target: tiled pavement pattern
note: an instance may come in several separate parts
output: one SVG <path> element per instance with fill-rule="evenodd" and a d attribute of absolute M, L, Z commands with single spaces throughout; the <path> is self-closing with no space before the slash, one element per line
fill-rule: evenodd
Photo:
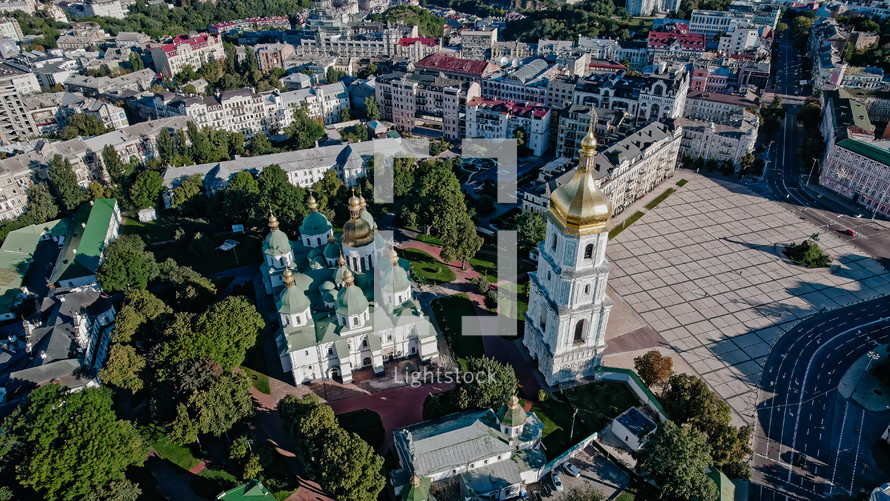
<path fill-rule="evenodd" d="M 752 422 L 757 383 L 764 358 L 771 344 L 798 320 L 818 311 L 890 292 L 890 275 L 875 261 L 860 252 L 832 230 L 819 229 L 779 205 L 754 194 L 744 186 L 686 175 L 691 181 L 611 241 L 606 254 L 614 266 L 609 284 L 736 410 L 745 421 Z M 836 267 L 810 270 L 794 265 L 781 255 L 782 244 L 799 241 L 820 231 L 819 245 L 835 259 Z"/>

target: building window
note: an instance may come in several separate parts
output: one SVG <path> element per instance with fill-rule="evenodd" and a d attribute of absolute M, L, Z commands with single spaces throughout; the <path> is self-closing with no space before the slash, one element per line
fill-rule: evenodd
<path fill-rule="evenodd" d="M 592 257 L 593 248 L 593 244 L 588 244 L 585 249 L 584 254 L 584 259 L 591 259 Z"/>
<path fill-rule="evenodd" d="M 585 287 L 584 293 L 587 295 L 588 294 L 590 294 L 590 284 L 587 284 Z"/>

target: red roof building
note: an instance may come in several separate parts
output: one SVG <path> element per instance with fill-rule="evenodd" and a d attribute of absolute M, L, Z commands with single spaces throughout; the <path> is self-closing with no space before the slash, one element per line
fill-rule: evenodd
<path fill-rule="evenodd" d="M 647 43 L 648 50 L 653 51 L 670 51 L 693 52 L 700 53 L 705 51 L 706 45 L 705 35 L 688 33 L 681 31 L 651 31 L 648 36 Z"/>
<path fill-rule="evenodd" d="M 474 60 L 462 59 L 438 53 L 429 56 L 419 61 L 415 64 L 415 68 L 419 73 L 434 74 L 442 74 L 448 77 L 464 81 L 468 81 L 472 80 L 477 81 L 488 76 L 498 70 L 498 67 L 487 62 Z"/>

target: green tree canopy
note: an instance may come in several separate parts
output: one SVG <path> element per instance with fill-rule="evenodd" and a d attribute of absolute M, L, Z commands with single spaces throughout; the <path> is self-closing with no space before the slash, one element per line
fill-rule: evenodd
<path fill-rule="evenodd" d="M 718 498 L 716 486 L 705 474 L 705 469 L 713 464 L 711 457 L 711 449 L 704 434 L 694 428 L 678 426 L 670 420 L 660 426 L 649 438 L 637 454 L 640 459 L 637 465 L 638 469 L 648 473 L 650 478 L 660 485 L 664 496 L 681 499 L 697 499 L 701 501 L 716 501 Z"/>
<path fill-rule="evenodd" d="M 507 403 L 511 397 L 517 393 L 518 387 L 518 382 L 513 368 L 494 359 L 483 356 L 467 358 L 465 372 L 474 376 L 462 378 L 457 387 L 457 405 L 462 409 L 492 409 L 496 411 L 503 405 Z"/>
<path fill-rule="evenodd" d="M 56 154 L 51 161 L 48 174 L 60 206 L 67 211 L 72 211 L 84 201 L 85 195 L 83 190 L 78 183 L 77 177 L 74 171 L 71 163 L 67 158 L 63 159 L 61 155 Z"/>
<path fill-rule="evenodd" d="M 194 420 L 201 432 L 219 436 L 226 432 L 239 421 L 252 414 L 253 410 L 253 404 L 250 392 L 251 385 L 247 376 L 242 373 L 224 373 L 221 377 L 215 378 L 205 390 L 199 390 L 194 393 L 189 400 L 189 406 L 193 411 L 195 416 Z"/>
<path fill-rule="evenodd" d="M 62 385 L 50 384 L 33 390 L 26 401 L 4 420 L 0 437 L 1 462 L 14 472 L 19 483 L 36 491 L 45 499 L 55 500 L 60 499 L 69 500 L 84 499 L 93 492 L 123 478 L 124 470 L 132 465 L 141 465 L 150 448 L 129 422 L 117 419 L 113 410 L 110 391 L 102 388 L 87 388 L 77 392 L 69 392 Z"/>
<path fill-rule="evenodd" d="M 313 147 L 317 141 L 321 139 L 325 134 L 323 125 L 317 120 L 311 117 L 305 105 L 294 110 L 292 123 L 285 128 L 285 132 L 290 140 L 293 141 L 297 149 L 305 149 Z"/>
<path fill-rule="evenodd" d="M 52 195 L 45 185 L 37 184 L 33 184 L 28 189 L 27 221 L 31 224 L 39 224 L 53 219 L 57 217 L 59 213 L 59 209 Z"/>
<path fill-rule="evenodd" d="M 696 376 L 680 373 L 670 377 L 668 381 L 668 388 L 664 394 L 663 401 L 664 408 L 670 417 L 678 424 L 684 424 L 689 423 L 707 434 L 712 434 L 720 425 L 726 425 L 730 422 L 731 414 L 728 404 L 711 391 L 704 380 Z"/>
<path fill-rule="evenodd" d="M 96 272 L 97 280 L 104 290 L 111 292 L 124 291 L 133 287 L 145 289 L 150 281 L 159 274 L 158 266 L 152 253 L 146 250 L 145 244 L 138 235 L 120 235 L 120 236 L 105 249 L 105 259 Z"/>
<path fill-rule="evenodd" d="M 61 133 L 62 140 L 69 140 L 79 136 L 97 136 L 105 133 L 106 129 L 103 123 L 93 114 L 81 113 L 77 113 L 68 118 L 66 124 Z"/>
<path fill-rule="evenodd" d="M 368 120 L 379 120 L 381 115 L 378 104 L 374 96 L 367 96 L 364 102 L 366 109 L 366 116 Z"/>
<path fill-rule="evenodd" d="M 530 211 L 524 211 L 515 217 L 515 226 L 517 233 L 517 239 L 520 248 L 527 251 L 534 250 L 544 239 L 546 231 L 546 223 L 541 215 Z"/>
<path fill-rule="evenodd" d="M 100 372 L 99 376 L 103 383 L 134 392 L 141 390 L 144 385 L 141 375 L 146 365 L 145 357 L 137 353 L 136 349 L 131 345 L 114 342 L 110 348 L 108 358 Z"/>
<path fill-rule="evenodd" d="M 131 201 L 136 209 L 142 209 L 150 207 L 156 203 L 157 199 L 163 188 L 163 179 L 157 172 L 150 170 L 145 170 L 138 174 L 130 190 Z"/>
<path fill-rule="evenodd" d="M 657 350 L 652 350 L 634 359 L 634 368 L 641 379 L 647 386 L 657 388 L 662 388 L 667 384 L 669 379 L 673 374 L 672 361 L 671 357 L 664 356 Z"/>

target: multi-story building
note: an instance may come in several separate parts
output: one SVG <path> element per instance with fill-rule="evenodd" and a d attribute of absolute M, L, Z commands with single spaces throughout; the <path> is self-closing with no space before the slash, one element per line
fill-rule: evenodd
<path fill-rule="evenodd" d="M 33 120 L 42 134 L 51 134 L 62 129 L 71 115 L 82 113 L 95 116 L 108 129 L 120 129 L 129 125 L 125 111 L 121 108 L 101 99 L 88 98 L 79 94 L 67 92 L 41 94 L 26 98 L 25 102 Z"/>
<path fill-rule="evenodd" d="M 690 91 L 687 96 L 686 107 L 683 116 L 690 119 L 700 121 L 728 124 L 740 118 L 746 110 L 756 111 L 760 109 L 761 99 L 757 94 L 749 90 L 743 90 L 733 94 L 714 93 L 697 91 Z"/>
<path fill-rule="evenodd" d="M 60 251 L 48 283 L 56 284 L 60 287 L 78 287 L 96 284 L 96 271 L 104 259 L 104 250 L 117 239 L 122 219 L 119 205 L 115 199 L 97 199 L 88 204 L 81 205 L 75 212 L 68 234 Z"/>
<path fill-rule="evenodd" d="M 875 139 L 875 126 L 871 123 L 866 106 L 843 91 L 831 91 L 825 93 L 826 99 L 821 121 L 820 128 L 824 141 L 827 146 L 826 153 L 830 150 L 831 145 L 845 139 L 857 139 L 868 142 Z"/>
<path fill-rule="evenodd" d="M 35 75 L 21 70 L 3 62 L 0 66 L 0 144 L 7 144 L 13 142 L 23 141 L 39 135 L 36 125 L 25 107 L 24 96 L 35 91 L 35 87 L 39 92 L 39 86 Z"/>
<path fill-rule="evenodd" d="M 852 32 L 848 40 L 853 46 L 855 51 L 864 51 L 871 46 L 879 43 L 880 37 L 878 34 L 871 32 L 852 31 Z"/>
<path fill-rule="evenodd" d="M 725 66 L 712 64 L 704 61 L 698 61 L 692 65 L 689 92 L 709 92 L 718 93 L 722 92 L 726 89 L 730 79 L 730 68 Z"/>
<path fill-rule="evenodd" d="M 492 58 L 494 46 L 497 40 L 497 28 L 490 28 L 481 30 L 462 30 L 460 34 L 461 45 L 460 58 L 481 61 L 486 61 Z"/>
<path fill-rule="evenodd" d="M 681 128 L 653 122 L 596 155 L 595 166 L 595 174 L 603 192 L 611 200 L 612 214 L 618 214 L 635 201 L 653 189 L 675 171 L 679 156 L 682 134 Z M 572 180 L 573 171 L 564 169 L 560 171 L 550 171 L 531 185 L 520 189 L 523 209 L 543 214 L 548 210 L 552 192 Z"/>
<path fill-rule="evenodd" d="M 760 28 L 751 26 L 753 27 L 747 28 L 738 27 L 731 32 L 720 37 L 718 51 L 725 54 L 744 54 L 756 48 L 760 39 Z"/>
<path fill-rule="evenodd" d="M 87 23 L 83 26 L 79 26 L 61 35 L 57 40 L 57 44 L 60 49 L 65 49 L 74 50 L 100 46 L 106 41 L 107 37 L 106 33 L 99 27 Z"/>
<path fill-rule="evenodd" d="M 273 17 L 260 17 L 224 22 L 212 25 L 208 28 L 208 32 L 213 35 L 230 34 L 234 32 L 249 31 L 274 30 L 287 30 L 291 28 L 291 23 L 287 16 L 275 16 Z"/>
<path fill-rule="evenodd" d="M 587 133 L 591 120 L 594 120 L 594 131 L 597 137 L 610 143 L 614 143 L 623 138 L 619 134 L 627 128 L 628 115 L 621 111 L 614 111 L 603 109 L 597 109 L 590 106 L 576 105 L 569 105 L 559 112 L 559 119 L 556 140 L 556 156 L 577 160 L 580 149 L 580 142 Z"/>
<path fill-rule="evenodd" d="M 127 13 L 127 9 L 122 4 L 121 0 L 86 0 L 83 4 L 84 15 L 88 17 L 108 17 L 118 19 L 124 19 Z"/>
<path fill-rule="evenodd" d="M 416 132 L 422 134 L 425 130 L 434 131 L 450 141 L 460 139 L 466 136 L 466 126 L 464 114 L 466 102 L 481 95 L 480 85 L 474 81 L 463 81 L 424 74 L 408 74 L 397 72 L 380 76 L 376 80 L 375 95 L 383 118 L 392 121 L 400 131 Z"/>
<path fill-rule="evenodd" d="M 135 72 L 115 77 L 92 77 L 81 75 L 72 75 L 64 80 L 63 84 L 68 91 L 81 93 L 90 97 L 110 97 L 126 91 L 139 92 L 148 90 L 157 80 L 157 75 L 153 70 L 146 68 Z"/>
<path fill-rule="evenodd" d="M 507 41 L 503 42 L 496 42 L 492 51 L 492 59 L 501 58 L 517 59 L 521 60 L 536 55 L 536 48 L 534 44 L 516 41 Z"/>
<path fill-rule="evenodd" d="M 142 49 L 147 46 L 151 39 L 151 37 L 146 34 L 137 32 L 119 32 L 114 39 L 114 46 L 120 48 Z"/>
<path fill-rule="evenodd" d="M 885 74 L 882 68 L 878 67 L 855 67 L 847 66 L 844 71 L 839 87 L 846 88 L 876 90 L 886 89 L 887 85 L 884 80 Z"/>
<path fill-rule="evenodd" d="M 680 60 L 691 60 L 696 58 L 705 52 L 706 45 L 705 40 L 705 36 L 701 34 L 688 33 L 684 27 L 676 27 L 670 31 L 650 31 L 647 40 L 647 49 L 651 55 L 663 57 L 667 56 Z"/>
<path fill-rule="evenodd" d="M 482 97 L 520 102 L 539 103 L 546 103 L 547 85 L 550 78 L 556 75 L 556 69 L 542 59 L 536 59 L 515 69 L 497 72 L 482 80 L 481 85 Z"/>
<path fill-rule="evenodd" d="M 830 143 L 826 149 L 826 156 L 819 177 L 819 184 L 864 207 L 872 213 L 890 216 L 890 141 L 869 142 L 858 139 L 843 139 L 836 143 Z"/>
<path fill-rule="evenodd" d="M 650 63 L 651 59 L 647 46 L 647 42 L 641 41 L 627 40 L 627 41 L 618 41 L 619 49 L 615 59 L 623 63 L 626 61 L 629 70 L 638 71 Z"/>
<path fill-rule="evenodd" d="M 681 145 L 681 154 L 690 156 L 694 158 L 714 159 L 720 162 L 729 162 L 738 168 L 742 159 L 746 153 L 754 151 L 759 125 L 757 116 L 747 112 L 743 112 L 743 118 L 732 123 L 724 124 L 680 118 L 675 121 L 675 125 L 682 128 L 683 137 Z"/>
<path fill-rule="evenodd" d="M 410 61 L 418 61 L 430 55 L 435 54 L 441 51 L 441 38 L 417 37 L 403 37 L 398 40 L 395 56 L 404 58 Z"/>
<path fill-rule="evenodd" d="M 630 75 L 626 72 L 595 75 L 579 82 L 574 93 L 573 104 L 584 105 L 591 105 L 612 110 L 621 110 L 630 114 L 639 122 L 653 121 L 680 117 L 685 109 L 687 93 L 689 86 L 689 74 L 684 67 L 668 68 L 662 64 L 655 72 L 642 75 Z"/>
<path fill-rule="evenodd" d="M 470 81 L 478 83 L 498 70 L 498 67 L 485 61 L 463 59 L 439 53 L 428 56 L 414 64 L 416 73 L 437 76 L 441 75 L 447 78 L 462 81 Z"/>
<path fill-rule="evenodd" d="M 626 3 L 626 10 L 630 16 L 650 16 L 657 8 L 658 0 L 628 0 Z"/>
<path fill-rule="evenodd" d="M 547 80 L 546 97 L 545 105 L 552 109 L 561 109 L 569 105 L 573 102 L 575 89 L 581 79 L 576 76 L 557 75 Z"/>
<path fill-rule="evenodd" d="M 23 38 L 23 33 L 17 20 L 13 18 L 2 17 L 0 20 L 0 38 L 8 38 L 20 43 Z"/>
<path fill-rule="evenodd" d="M 738 12 L 717 11 L 696 9 L 692 13 L 688 31 L 692 33 L 703 34 L 709 39 L 713 39 L 719 35 L 729 33 L 742 26 L 753 24 L 754 14 Z"/>
<path fill-rule="evenodd" d="M 589 53 L 592 59 L 600 59 L 609 60 L 618 58 L 619 46 L 619 42 L 611 39 L 589 38 L 579 34 L 577 48 Z"/>
<path fill-rule="evenodd" d="M 4 14 L 16 11 L 21 11 L 27 14 L 34 14 L 36 11 L 37 2 L 34 0 L 6 0 L 1 2 L 0 3 L 0 13 Z"/>
<path fill-rule="evenodd" d="M 307 25 L 299 32 L 300 36 L 295 40 L 283 40 L 294 45 L 298 55 L 304 57 L 328 57 L 363 58 L 380 56 L 395 57 L 399 54 L 400 49 L 399 40 L 420 38 L 417 26 L 408 26 L 404 25 L 388 26 L 381 23 L 357 22 L 340 22 L 314 11 L 313 16 L 307 21 Z M 402 48 L 404 54 L 412 54 L 411 49 Z"/>
<path fill-rule="evenodd" d="M 550 109 L 534 104 L 517 104 L 516 102 L 478 97 L 466 101 L 466 137 L 495 139 L 518 138 L 520 128 L 525 133 L 525 146 L 531 151 L 533 156 L 542 156 L 549 146 L 551 126 L 551 114 Z"/>
<path fill-rule="evenodd" d="M 158 72 L 168 76 L 172 76 L 179 72 L 184 66 L 189 65 L 196 70 L 209 61 L 224 61 L 225 53 L 221 40 L 217 36 L 204 33 L 200 34 L 193 33 L 188 35 L 181 35 L 174 38 L 169 42 L 153 46 L 150 51 L 155 68 Z"/>
<path fill-rule="evenodd" d="M 269 73 L 274 68 L 282 68 L 286 70 L 300 65 L 301 61 L 297 57 L 293 45 L 281 43 L 273 44 L 258 44 L 255 48 L 259 68 L 265 73 Z"/>
<path fill-rule="evenodd" d="M 771 63 L 767 60 L 759 61 L 747 61 L 740 63 L 737 73 L 737 83 L 738 87 L 754 86 L 764 90 L 767 87 L 770 76 L 771 68 Z"/>

